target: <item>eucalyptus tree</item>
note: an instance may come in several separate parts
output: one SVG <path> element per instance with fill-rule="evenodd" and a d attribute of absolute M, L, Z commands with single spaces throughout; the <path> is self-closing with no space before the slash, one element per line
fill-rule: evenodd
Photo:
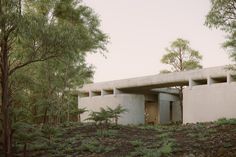
<path fill-rule="evenodd" d="M 82 1 L 70 0 L 42 0 L 38 1 L 26 0 L 0 0 L 0 57 L 1 75 L 0 79 L 1 85 L 1 122 L 3 130 L 3 137 L 4 157 L 12 157 L 12 137 L 14 132 L 12 128 L 14 110 L 17 106 L 21 106 L 18 101 L 13 99 L 16 91 L 18 90 L 15 80 L 25 83 L 28 81 L 19 79 L 17 76 L 27 79 L 26 75 L 32 75 L 36 78 L 38 73 L 34 74 L 32 68 L 34 68 L 33 63 L 40 69 L 39 67 L 47 69 L 48 68 L 39 63 L 57 58 L 74 58 L 73 65 L 80 64 L 85 64 L 84 58 L 88 52 L 97 52 L 97 50 L 105 50 L 105 46 L 107 42 L 107 37 L 99 28 L 100 22 L 92 9 L 82 4 Z M 24 91 L 27 95 L 32 96 L 32 92 L 29 87 L 26 89 L 23 85 Z M 27 69 L 29 73 L 24 76 L 19 73 Z M 35 79 L 30 81 L 38 83 Z M 65 60 L 70 62 L 72 60 Z"/>
<path fill-rule="evenodd" d="M 170 69 L 161 71 L 163 73 L 176 72 L 185 71 L 189 70 L 202 68 L 200 62 L 202 59 L 202 57 L 200 53 L 196 50 L 192 49 L 189 45 L 189 41 L 182 39 L 179 38 L 177 39 L 171 43 L 170 48 L 166 48 L 166 54 L 164 54 L 161 60 L 161 62 L 170 66 Z M 179 93 L 181 112 L 181 118 L 183 121 L 183 86 L 181 86 L 177 89 L 179 89 Z"/>
<path fill-rule="evenodd" d="M 225 43 L 222 45 L 226 48 L 230 50 L 230 57 L 235 63 L 236 61 L 236 1 L 234 0 L 211 0 L 211 8 L 207 16 L 206 15 L 206 19 L 205 23 L 208 27 L 213 28 L 213 27 L 218 28 L 226 32 L 227 34 L 227 39 Z M 236 70 L 235 66 L 234 69 Z"/>

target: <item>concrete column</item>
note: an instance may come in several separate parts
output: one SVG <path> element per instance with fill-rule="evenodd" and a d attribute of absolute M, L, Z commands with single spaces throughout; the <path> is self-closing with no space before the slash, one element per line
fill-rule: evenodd
<path fill-rule="evenodd" d="M 193 83 L 191 77 L 189 80 L 189 89 L 192 89 Z"/>
<path fill-rule="evenodd" d="M 94 96 L 92 91 L 89 91 L 89 96 L 90 98 Z"/>
<path fill-rule="evenodd" d="M 207 84 L 210 85 L 215 83 L 215 82 L 209 75 L 207 78 Z"/>
<path fill-rule="evenodd" d="M 114 88 L 113 90 L 114 96 L 115 96 L 122 93 L 119 89 Z"/>
<path fill-rule="evenodd" d="M 105 94 L 107 93 L 103 90 L 101 90 L 101 96 L 107 95 Z"/>
<path fill-rule="evenodd" d="M 230 73 L 228 71 L 227 76 L 227 83 L 231 83 L 233 80 L 233 79 Z"/>
<path fill-rule="evenodd" d="M 197 85 L 197 84 L 194 80 L 193 81 L 191 77 L 189 80 L 189 89 L 192 89 L 193 86 Z"/>

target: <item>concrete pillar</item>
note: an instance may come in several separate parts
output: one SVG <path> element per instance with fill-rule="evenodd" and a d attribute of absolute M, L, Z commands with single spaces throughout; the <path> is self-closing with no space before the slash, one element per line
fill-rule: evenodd
<path fill-rule="evenodd" d="M 93 96 L 93 92 L 91 91 L 89 91 L 89 97 L 91 98 Z"/>
<path fill-rule="evenodd" d="M 189 81 L 189 89 L 192 89 L 193 86 L 197 85 L 196 81 L 192 80 L 192 78 L 190 78 Z"/>
<path fill-rule="evenodd" d="M 101 91 L 101 96 L 102 96 L 106 95 L 106 91 L 102 90 Z"/>
<path fill-rule="evenodd" d="M 231 83 L 233 80 L 233 79 L 230 73 L 228 71 L 227 76 L 227 83 Z"/>
<path fill-rule="evenodd" d="M 189 89 L 192 89 L 193 83 L 191 77 L 189 80 Z"/>
<path fill-rule="evenodd" d="M 208 76 L 207 79 L 207 84 L 210 85 L 215 83 L 217 82 L 210 77 L 212 76 Z"/>
<path fill-rule="evenodd" d="M 114 88 L 113 90 L 114 96 L 115 96 L 122 93 L 119 89 Z"/>

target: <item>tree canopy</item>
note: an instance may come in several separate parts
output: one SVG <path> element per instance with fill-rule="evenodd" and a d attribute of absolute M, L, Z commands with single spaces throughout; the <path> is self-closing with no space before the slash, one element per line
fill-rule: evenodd
<path fill-rule="evenodd" d="M 21 131 L 13 131 L 12 126 L 22 122 L 30 124 L 50 123 L 54 125 L 66 119 L 70 119 L 70 114 L 65 116 L 65 113 L 76 113 L 77 105 L 77 101 L 71 93 L 72 90 L 86 82 L 90 82 L 93 75 L 93 66 L 87 64 L 85 58 L 88 53 L 106 52 L 106 45 L 109 37 L 100 30 L 100 20 L 93 10 L 78 0 L 41 0 L 37 1 L 27 0 L 0 0 L 0 56 L 1 74 L 0 78 L 1 86 L 1 113 L 0 120 L 3 130 L 1 139 L 4 149 L 4 156 L 9 157 L 13 155 L 12 148 L 14 140 L 12 134 L 16 133 Z"/>
<path fill-rule="evenodd" d="M 164 54 L 161 60 L 162 64 L 163 63 L 171 66 L 171 69 L 162 71 L 163 72 L 173 72 L 184 71 L 198 68 L 202 68 L 200 62 L 202 58 L 202 57 L 199 52 L 189 47 L 189 41 L 182 39 L 179 38 L 174 41 L 171 44 L 169 48 L 166 48 L 166 54 Z"/>
<path fill-rule="evenodd" d="M 229 49 L 230 55 L 230 57 L 235 63 L 236 59 L 236 1 L 234 0 L 211 0 L 211 8 L 206 18 L 205 24 L 209 27 L 212 28 L 218 28 L 226 32 L 227 33 L 226 42 L 222 45 L 226 48 Z"/>

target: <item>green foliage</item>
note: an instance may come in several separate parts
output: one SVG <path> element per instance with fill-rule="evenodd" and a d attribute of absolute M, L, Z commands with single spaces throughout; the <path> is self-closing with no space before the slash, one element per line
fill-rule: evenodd
<path fill-rule="evenodd" d="M 162 147 L 158 148 L 147 148 L 139 147 L 135 149 L 135 152 L 133 152 L 132 151 L 131 156 L 136 156 L 151 157 L 156 157 L 167 156 L 171 154 L 173 150 L 172 149 L 172 143 L 164 143 Z"/>
<path fill-rule="evenodd" d="M 162 144 L 164 145 L 158 150 L 162 153 L 160 154 L 167 155 L 171 154 L 173 150 L 172 151 L 173 147 L 172 149 L 173 145 L 173 143 L 169 142 L 171 143 L 169 143 L 165 142 L 167 143 Z"/>
<path fill-rule="evenodd" d="M 48 125 L 44 125 L 42 128 L 41 132 L 43 133 L 43 137 L 47 138 L 50 145 L 53 139 L 59 131 L 59 129 L 55 127 Z"/>
<path fill-rule="evenodd" d="M 113 130 L 107 129 L 109 130 L 100 131 L 102 130 L 97 130 L 96 134 L 97 136 L 106 137 L 113 137 L 117 136 L 118 132 L 117 130 Z"/>
<path fill-rule="evenodd" d="M 82 151 L 88 151 L 92 153 L 99 153 L 108 152 L 114 149 L 110 147 L 107 147 L 103 145 L 97 140 L 93 138 L 90 139 L 82 140 L 82 143 L 79 149 Z"/>
<path fill-rule="evenodd" d="M 132 151 L 131 156 L 135 156 L 150 157 L 161 157 L 161 154 L 158 149 L 150 149 L 139 147 L 136 149 L 135 148 L 135 152 L 133 152 Z"/>
<path fill-rule="evenodd" d="M 161 73 L 177 72 L 190 70 L 202 68 L 200 62 L 202 59 L 202 55 L 196 50 L 192 49 L 189 45 L 189 41 L 182 39 L 179 38 L 177 39 L 171 43 L 170 48 L 166 48 L 166 54 L 163 55 L 161 61 L 161 62 L 170 66 L 170 70 L 162 70 Z M 183 86 L 181 86 L 177 88 L 179 91 L 179 96 L 181 111 L 181 120 L 183 120 Z"/>
<path fill-rule="evenodd" d="M 101 107 L 100 110 L 100 112 L 96 112 L 92 111 L 89 115 L 89 118 L 86 119 L 89 120 L 96 122 L 95 123 L 100 125 L 101 124 L 108 124 L 108 123 L 112 117 L 112 114 L 108 111 Z"/>
<path fill-rule="evenodd" d="M 135 141 L 130 141 L 131 144 L 135 147 L 141 147 L 143 143 L 141 140 L 133 140 Z"/>
<path fill-rule="evenodd" d="M 173 151 L 173 147 L 174 147 L 176 142 L 175 139 L 171 138 L 172 132 L 164 132 L 163 129 L 160 135 L 159 133 L 157 137 L 160 138 L 155 142 L 151 143 L 153 144 L 148 146 L 150 147 L 144 147 L 145 143 L 140 140 L 131 141 L 130 143 L 135 147 L 135 152 L 133 152 L 132 151 L 131 156 L 136 156 L 153 157 L 157 157 L 166 156 L 170 155 Z M 153 129 L 158 127 L 147 128 L 147 127 L 144 129 Z M 159 131 L 160 131 L 160 129 L 156 129 Z"/>
<path fill-rule="evenodd" d="M 108 124 L 113 119 L 115 119 L 115 123 L 117 126 L 118 120 L 118 119 L 121 115 L 123 113 L 128 111 L 128 110 L 124 108 L 120 105 L 117 106 L 117 107 L 113 109 L 109 107 L 106 108 L 108 109 L 105 109 L 101 107 L 99 112 L 92 112 L 89 114 L 89 118 L 86 119 L 89 120 L 93 121 L 97 124 L 104 124 L 102 123 Z"/>
<path fill-rule="evenodd" d="M 171 133 L 172 132 L 163 132 L 165 133 L 161 133 L 159 136 L 160 138 L 165 139 L 170 137 Z"/>
<path fill-rule="evenodd" d="M 23 151 L 24 154 L 26 154 L 27 150 L 30 149 L 30 150 L 37 149 L 41 149 L 46 147 L 46 145 L 44 143 L 48 140 L 42 136 L 42 132 L 35 125 L 22 122 L 17 122 L 16 124 L 15 122 L 13 126 L 12 126 L 15 131 L 13 135 L 14 135 L 14 139 L 16 140 L 17 149 L 15 150 L 19 151 Z"/>
<path fill-rule="evenodd" d="M 108 112 L 110 112 L 111 116 L 111 117 L 115 119 L 115 123 L 117 126 L 118 122 L 118 119 L 121 115 L 122 114 L 126 112 L 128 112 L 128 110 L 124 108 L 119 104 L 116 108 L 113 109 L 109 107 L 107 107 Z"/>
<path fill-rule="evenodd" d="M 94 128 L 93 124 L 69 123 L 67 122 L 56 127 L 56 133 L 47 126 L 41 128 L 43 129 L 38 129 L 39 127 L 35 125 L 18 123 L 14 128 L 17 131 L 15 135 L 22 132 L 28 134 L 35 133 L 36 128 L 38 132 L 37 136 L 28 137 L 21 140 L 18 139 L 15 148 L 16 156 L 22 156 L 24 145 L 26 141 L 27 143 L 28 156 L 92 156 L 110 156 L 118 156 L 135 157 L 139 156 L 154 157 L 163 157 L 181 155 L 183 156 L 190 153 L 197 155 L 207 148 L 212 150 L 213 156 L 218 150 L 218 140 L 222 143 L 222 148 L 231 153 L 234 146 L 234 140 L 230 137 L 234 136 L 235 125 L 228 124 L 222 125 L 218 125 L 214 123 L 204 123 L 180 125 L 160 125 L 147 128 L 147 126 L 144 131 L 135 126 L 119 126 L 121 127 L 112 126 L 112 130 L 105 130 L 104 133 L 105 136 L 95 129 Z M 48 141 L 48 137 L 46 132 L 53 135 L 50 144 Z M 24 135 L 19 137 L 22 138 L 29 135 Z M 210 140 L 211 145 L 208 144 Z"/>
<path fill-rule="evenodd" d="M 75 0 L 59 1 L 50 0 L 40 1 L 31 1 L 27 0 L 22 3 L 17 3 L 13 6 L 14 1 L 9 1 L 9 7 L 12 7 L 12 12 L 16 21 L 12 21 L 14 26 L 18 21 L 16 27 L 17 31 L 12 38 L 13 43 L 9 51 L 10 55 L 9 60 L 11 67 L 10 71 L 11 77 L 10 83 L 12 86 L 12 95 L 15 115 L 14 116 L 16 121 L 25 121 L 37 123 L 60 123 L 66 119 L 70 120 L 82 111 L 77 109 L 77 99 L 72 95 L 72 91 L 86 82 L 90 82 L 94 72 L 93 67 L 85 62 L 85 58 L 88 53 L 94 52 L 99 52 L 106 50 L 105 46 L 107 42 L 107 36 L 99 29 L 100 25 L 100 21 L 92 9 L 86 6 L 80 1 Z M 13 9 L 15 7 L 21 9 L 21 16 L 15 16 L 18 12 Z M 0 15 L 2 17 L 8 17 L 8 13 Z M 20 112 L 16 110 L 21 110 Z M 29 116 L 29 118 L 24 117 Z"/>
<path fill-rule="evenodd" d="M 230 57 L 235 63 L 236 59 L 236 6 L 236 1 L 234 0 L 211 0 L 211 8 L 206 18 L 205 24 L 209 27 L 212 28 L 212 27 L 219 28 L 227 33 L 227 39 L 223 46 L 229 49 L 231 53 L 230 52 Z"/>
<path fill-rule="evenodd" d="M 91 52 L 100 52 L 104 50 L 107 42 L 107 36 L 99 30 L 100 22 L 97 16 L 92 9 L 86 6 L 79 1 L 73 0 L 63 1 L 45 0 L 45 2 L 37 1 L 30 1 L 26 0 L 21 5 L 22 12 L 17 27 L 19 30 L 15 41 L 10 50 L 10 62 L 12 71 L 11 82 L 13 90 L 12 95 L 15 113 L 15 120 L 20 121 L 27 119 L 28 121 L 36 123 L 60 123 L 66 119 L 70 120 L 82 111 L 77 109 L 77 101 L 76 97 L 72 95 L 74 89 L 86 82 L 90 82 L 94 72 L 93 67 L 85 62 L 86 55 Z M 25 117 L 27 114 L 30 118 Z M 16 111 L 21 109 L 21 112 Z M 18 114 L 23 115 L 18 117 Z"/>
<path fill-rule="evenodd" d="M 189 47 L 189 41 L 182 39 L 180 39 L 180 38 L 171 43 L 171 44 L 170 48 L 166 48 L 167 53 L 164 55 L 163 56 L 161 60 L 162 63 L 167 64 L 171 66 L 171 70 L 170 71 L 164 70 L 165 73 L 170 72 L 175 72 L 189 70 L 198 68 L 202 68 L 202 66 L 200 64 L 202 57 L 199 52 Z"/>
<path fill-rule="evenodd" d="M 94 69 L 92 65 L 87 64 L 85 59 L 88 53 L 104 53 L 108 38 L 100 29 L 100 21 L 94 11 L 79 0 L 43 0 L 39 1 L 25 0 L 8 0 L 0 2 L 0 57 L 2 66 L 1 71 L 0 81 L 6 88 L 2 89 L 1 93 L 5 93 L 3 98 L 8 101 L 2 101 L 0 104 L 4 106 L 0 112 L 5 112 L 0 114 L 4 116 L 5 124 L 1 123 L 5 134 L 3 141 L 7 147 L 9 141 L 15 143 L 27 138 L 27 137 L 16 132 L 23 129 L 14 126 L 19 122 L 27 124 L 38 124 L 34 126 L 40 130 L 41 124 L 53 126 L 50 128 L 42 128 L 52 136 L 54 130 L 50 130 L 55 126 L 65 121 L 73 121 L 77 120 L 77 114 L 85 111 L 77 110 L 77 98 L 73 95 L 76 88 L 87 82 L 91 82 L 93 77 Z M 12 136 L 17 140 L 11 139 L 10 135 L 12 132 L 17 134 Z M 11 152 L 6 146 L 5 152 Z M 16 130 L 11 130 L 11 123 Z M 2 79 L 3 73 L 5 81 Z M 26 129 L 29 133 L 30 128 Z M 22 136 L 22 140 L 18 135 Z"/>
<path fill-rule="evenodd" d="M 118 120 L 118 119 L 122 113 L 126 112 L 128 110 L 124 109 L 121 105 L 118 105 L 115 109 L 109 108 L 111 107 L 107 107 L 107 109 L 105 109 L 101 107 L 99 112 L 95 112 L 93 111 L 89 114 L 89 118 L 88 118 L 85 120 L 94 121 L 98 129 L 99 129 L 97 133 L 100 136 L 113 136 L 113 133 L 108 130 L 107 130 L 109 126 L 112 119 L 115 119 L 115 123 L 117 126 Z"/>
<path fill-rule="evenodd" d="M 229 119 L 223 118 L 219 119 L 215 122 L 217 125 L 236 125 L 236 119 L 234 118 Z"/>
<path fill-rule="evenodd" d="M 227 31 L 231 31 L 232 28 L 235 28 L 236 24 L 235 25 L 236 15 L 236 11 L 235 7 L 236 3 L 235 0 L 211 0 L 211 9 L 207 15 L 205 24 L 210 27 L 213 27 L 220 28 L 223 30 Z"/>

